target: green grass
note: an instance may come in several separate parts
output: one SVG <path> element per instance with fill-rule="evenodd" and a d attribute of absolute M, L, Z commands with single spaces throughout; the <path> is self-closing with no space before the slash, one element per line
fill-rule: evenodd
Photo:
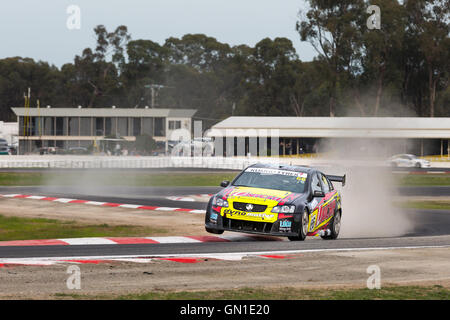
<path fill-rule="evenodd" d="M 106 172 L 86 171 L 84 172 L 61 172 L 57 173 L 53 172 L 0 172 L 0 186 L 24 186 L 47 185 L 69 185 L 114 186 L 219 186 L 220 182 L 224 180 L 232 180 L 238 173 L 228 172 L 218 173 L 214 172 L 206 173 L 170 173 L 132 172 L 114 172 L 110 171 Z"/>
<path fill-rule="evenodd" d="M 0 215 L 0 241 L 15 240 L 42 239 L 74 238 L 87 237 L 116 237 L 151 236 L 155 234 L 164 234 L 168 232 L 167 230 L 148 227 L 122 225 L 116 226 L 111 226 L 107 224 L 93 225 L 82 224 L 71 221 L 60 221 L 51 219 L 7 217 Z"/>
<path fill-rule="evenodd" d="M 449 210 L 450 212 L 450 201 L 428 200 L 430 201 L 420 201 L 412 200 L 414 201 L 400 202 L 394 203 L 398 206 L 404 208 L 419 209 L 423 209 L 427 210 L 430 209 L 445 210 Z"/>
<path fill-rule="evenodd" d="M 450 175 L 444 175 L 422 174 L 413 175 L 409 174 L 399 174 L 399 178 L 398 181 L 399 185 L 404 186 L 450 186 Z"/>
<path fill-rule="evenodd" d="M 238 172 L 205 172 L 201 173 L 177 172 L 170 172 L 120 171 L 116 172 L 112 171 L 102 172 L 93 171 L 55 172 L 0 172 L 0 186 L 23 186 L 46 185 L 80 185 L 87 184 L 95 186 L 110 186 L 108 185 L 128 186 L 218 186 L 222 180 L 232 180 L 236 176 Z M 450 175 L 438 175 L 426 174 L 420 175 L 398 174 L 397 181 L 400 186 L 450 186 Z"/>
<path fill-rule="evenodd" d="M 56 294 L 54 298 L 87 299 L 108 299 L 131 300 L 312 300 L 371 300 L 375 299 L 388 300 L 420 299 L 427 300 L 450 300 L 450 289 L 437 285 L 432 286 L 391 286 L 382 288 L 379 290 L 370 290 L 366 288 L 354 289 L 305 289 L 291 288 L 269 289 L 260 289 L 246 288 L 231 290 L 222 290 L 191 292 L 151 292 L 139 294 L 132 294 L 113 296 L 95 296 L 71 294 Z"/>

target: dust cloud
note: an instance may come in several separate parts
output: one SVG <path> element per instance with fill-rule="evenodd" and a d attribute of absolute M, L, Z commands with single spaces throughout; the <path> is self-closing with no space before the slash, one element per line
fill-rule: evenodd
<path fill-rule="evenodd" d="M 414 230 L 414 224 L 405 211 L 393 204 L 395 197 L 399 195 L 394 176 L 386 161 L 388 156 L 399 152 L 399 145 L 403 146 L 406 141 L 373 140 L 369 141 L 358 138 L 342 141 L 331 141 L 323 142 L 325 148 L 330 151 L 326 158 L 333 166 L 323 170 L 329 174 L 346 174 L 346 184 L 342 189 L 339 183 L 335 183 L 336 188 L 342 192 L 342 203 L 343 211 L 340 238 L 379 237 L 390 237 L 406 235 Z"/>

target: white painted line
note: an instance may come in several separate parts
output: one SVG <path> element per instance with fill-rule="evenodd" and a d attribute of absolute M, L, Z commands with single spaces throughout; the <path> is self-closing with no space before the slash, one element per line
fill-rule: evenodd
<path fill-rule="evenodd" d="M 124 208 L 136 209 L 142 206 L 140 205 L 127 204 L 123 204 L 117 207 Z"/>
<path fill-rule="evenodd" d="M 117 244 L 117 243 L 111 240 L 104 238 L 73 238 L 69 239 L 59 239 L 57 240 L 63 241 L 69 244 L 70 245 L 98 245 L 113 244 Z"/>
<path fill-rule="evenodd" d="M 107 202 L 99 202 L 93 201 L 89 201 L 84 204 L 93 205 L 101 206 L 105 204 Z"/>
<path fill-rule="evenodd" d="M 159 242 L 160 243 L 196 243 L 203 242 L 198 240 L 186 237 L 172 236 L 174 237 L 146 237 L 146 239 L 148 239 Z"/>
<path fill-rule="evenodd" d="M 194 202 L 195 200 L 195 199 L 188 197 L 166 197 L 166 199 L 174 201 L 185 201 Z"/>
<path fill-rule="evenodd" d="M 181 209 L 180 208 L 164 207 L 158 207 L 153 210 L 162 211 L 173 211 L 177 209 Z"/>
<path fill-rule="evenodd" d="M 10 194 L 6 195 L 3 195 L 3 197 L 11 197 L 11 198 L 16 196 L 20 196 L 22 194 Z"/>
<path fill-rule="evenodd" d="M 49 257 L 33 258 L 21 258 L 9 259 L 11 258 L 0 259 L 0 263 L 6 264 L 11 263 L 25 263 L 23 262 L 40 264 L 51 261 L 70 260 L 110 260 L 125 259 L 144 258 L 148 259 L 155 258 L 187 257 L 194 258 L 194 257 L 201 258 L 216 258 L 220 257 L 223 258 L 236 259 L 240 256 L 245 257 L 250 256 L 271 255 L 292 254 L 314 252 L 329 252 L 352 251 L 392 250 L 405 249 L 448 248 L 450 248 L 450 245 L 443 245 L 441 246 L 418 246 L 390 247 L 368 248 L 345 248 L 323 249 L 310 249 L 296 250 L 274 251 L 248 252 L 224 253 L 210 253 L 204 254 L 200 253 L 196 254 L 168 254 L 146 255 L 131 255 L 109 256 L 94 256 L 62 257 L 55 257 L 47 258 Z"/>
<path fill-rule="evenodd" d="M 65 203 L 69 203 L 71 201 L 77 200 L 75 199 L 59 198 L 52 201 L 56 202 Z"/>
<path fill-rule="evenodd" d="M 199 210 L 195 209 L 195 210 L 188 211 L 191 213 L 198 213 L 202 214 L 206 212 L 205 210 Z"/>
<path fill-rule="evenodd" d="M 23 265 L 21 264 L 32 265 L 38 265 L 36 266 L 43 265 L 47 266 L 49 265 L 53 265 L 57 262 L 55 261 L 49 260 L 45 260 L 41 258 L 41 260 L 32 258 L 30 259 L 24 259 L 20 258 L 16 259 L 12 258 L 13 259 L 4 259 L 0 260 L 0 263 L 11 264 L 18 264 Z"/>
<path fill-rule="evenodd" d="M 45 196 L 31 196 L 27 197 L 27 199 L 40 200 L 46 198 Z"/>
<path fill-rule="evenodd" d="M 140 263 L 149 263 L 154 262 L 154 259 L 138 258 L 127 258 L 129 259 L 124 258 L 122 259 L 110 259 L 113 261 L 127 262 Z"/>

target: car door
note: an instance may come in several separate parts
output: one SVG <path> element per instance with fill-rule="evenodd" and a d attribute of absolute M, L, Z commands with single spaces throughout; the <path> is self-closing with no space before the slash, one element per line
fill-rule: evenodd
<path fill-rule="evenodd" d="M 311 201 L 309 205 L 310 209 L 310 215 L 309 232 L 313 232 L 320 223 L 319 217 L 320 215 L 320 209 L 321 205 L 323 202 L 324 197 L 320 197 L 316 196 Z M 311 179 L 311 191 L 313 195 L 315 191 L 319 191 L 323 192 L 322 186 L 318 173 L 313 173 Z"/>
<path fill-rule="evenodd" d="M 320 180 L 322 185 L 322 189 L 325 195 L 320 205 L 318 219 L 319 222 L 322 223 L 331 218 L 334 213 L 336 205 L 336 200 L 335 193 L 336 193 L 333 189 L 331 184 L 328 179 L 323 173 L 319 173 Z"/>

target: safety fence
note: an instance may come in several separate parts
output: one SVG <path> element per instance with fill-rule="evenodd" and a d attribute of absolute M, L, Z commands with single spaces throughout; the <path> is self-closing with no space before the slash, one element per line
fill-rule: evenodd
<path fill-rule="evenodd" d="M 154 168 L 203 168 L 220 169 L 241 170 L 251 164 L 256 162 L 265 163 L 276 163 L 277 158 L 236 158 L 214 157 L 112 157 L 103 157 L 87 156 L 83 157 L 79 156 L 75 157 L 67 156 L 46 156 L 42 157 L 18 156 L 6 156 L 0 158 L 0 168 L 41 168 L 78 169 L 133 168 L 137 169 Z"/>

